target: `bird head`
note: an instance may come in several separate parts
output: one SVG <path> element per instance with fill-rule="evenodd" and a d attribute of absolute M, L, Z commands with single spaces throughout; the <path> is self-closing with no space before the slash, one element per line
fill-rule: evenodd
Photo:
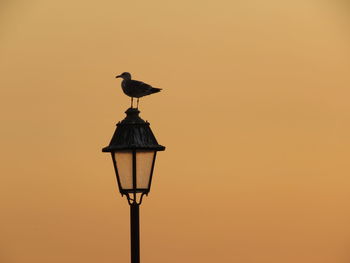
<path fill-rule="evenodd" d="M 123 78 L 125 80 L 130 80 L 131 78 L 131 74 L 127 72 L 125 72 L 120 75 L 116 76 L 116 78 Z"/>

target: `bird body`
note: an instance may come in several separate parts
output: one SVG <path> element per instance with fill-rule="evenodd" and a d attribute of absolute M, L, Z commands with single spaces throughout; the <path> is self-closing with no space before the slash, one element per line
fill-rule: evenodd
<path fill-rule="evenodd" d="M 128 79 L 124 79 L 121 84 L 123 92 L 128 96 L 136 98 L 138 98 L 155 93 L 159 92 L 162 90 L 158 88 L 155 88 L 147 84 L 140 81 Z"/>
<path fill-rule="evenodd" d="M 138 109 L 139 98 L 156 93 L 161 91 L 161 89 L 152 87 L 152 86 L 143 82 L 131 79 L 131 74 L 127 72 L 125 72 L 120 75 L 116 76 L 116 78 L 122 78 L 123 80 L 121 84 L 122 89 L 125 94 L 130 97 L 131 97 L 131 108 L 133 105 L 133 98 L 137 98 L 137 107 Z"/>

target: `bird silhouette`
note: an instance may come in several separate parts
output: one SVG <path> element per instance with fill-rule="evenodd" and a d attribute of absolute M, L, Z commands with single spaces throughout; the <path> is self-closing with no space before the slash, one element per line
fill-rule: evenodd
<path fill-rule="evenodd" d="M 116 78 L 122 78 L 123 80 L 121 84 L 122 89 L 125 94 L 130 97 L 131 97 L 131 108 L 133 108 L 133 99 L 137 97 L 137 106 L 136 108 L 138 109 L 139 102 L 139 98 L 155 93 L 162 91 L 160 90 L 162 89 L 152 87 L 152 86 L 143 82 L 131 79 L 131 74 L 127 72 L 125 72 L 120 75 L 116 76 Z"/>

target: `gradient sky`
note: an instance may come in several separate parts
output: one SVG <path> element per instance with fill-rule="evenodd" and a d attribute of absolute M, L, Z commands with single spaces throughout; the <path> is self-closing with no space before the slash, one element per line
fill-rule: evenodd
<path fill-rule="evenodd" d="M 130 101 L 121 91 L 120 80 L 113 78 L 125 70 L 131 72 L 135 78 L 164 89 L 161 93 L 142 99 L 140 105 L 141 117 L 149 121 L 159 143 L 168 147 L 158 155 L 151 192 L 141 206 L 141 262 L 162 262 L 319 263 L 348 263 L 350 259 L 350 168 L 349 164 L 350 146 L 350 38 L 349 3 L 344 0 L 318 0 L 160 1 L 94 1 L 0 0 L 0 114 L 1 120 L 0 263 L 96 263 L 129 262 L 129 210 L 126 199 L 119 196 L 110 156 L 101 152 L 101 148 L 108 144 L 117 122 L 122 119 Z"/>

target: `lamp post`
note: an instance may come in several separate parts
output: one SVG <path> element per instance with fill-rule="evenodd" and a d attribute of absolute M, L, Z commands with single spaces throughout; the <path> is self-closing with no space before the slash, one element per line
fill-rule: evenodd
<path fill-rule="evenodd" d="M 151 186 L 152 178 L 157 152 L 166 150 L 164 146 L 159 145 L 150 127 L 150 124 L 139 117 L 140 110 L 133 108 L 129 108 L 126 112 L 126 118 L 117 124 L 117 127 L 111 140 L 109 146 L 103 148 L 102 151 L 111 153 L 113 164 L 117 179 L 119 190 L 122 196 L 125 195 L 130 206 L 131 261 L 131 263 L 140 263 L 139 207 L 145 194 L 148 195 Z"/>

